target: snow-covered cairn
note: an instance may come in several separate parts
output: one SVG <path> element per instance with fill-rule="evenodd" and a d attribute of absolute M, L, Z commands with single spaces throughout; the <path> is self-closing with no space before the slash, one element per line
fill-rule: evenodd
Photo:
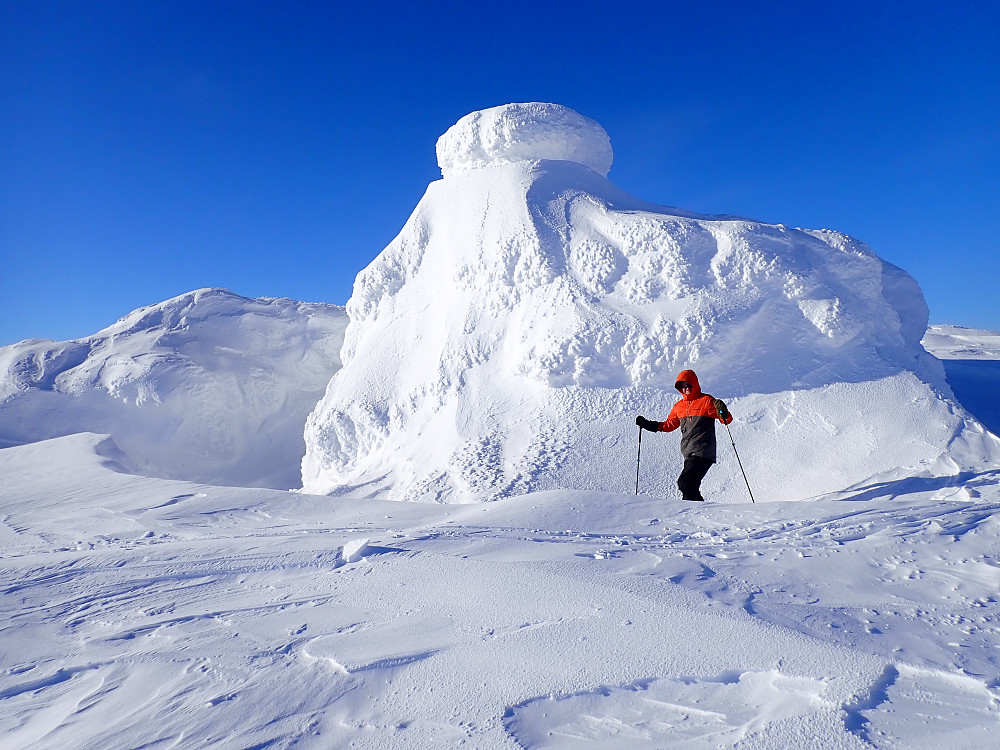
<path fill-rule="evenodd" d="M 696 368 L 707 391 L 730 401 L 751 475 L 765 499 L 792 499 L 838 489 L 898 466 L 933 463 L 955 434 L 982 440 L 982 431 L 931 386 L 950 396 L 938 365 L 919 345 L 927 324 L 927 309 L 917 282 L 861 243 L 838 232 L 794 229 L 733 217 L 710 217 L 644 203 L 624 193 L 606 179 L 613 158 L 608 136 L 598 123 L 554 103 L 504 105 L 463 117 L 438 140 L 437 152 L 444 179 L 432 183 L 399 235 L 355 280 L 343 353 L 344 366 L 307 422 L 303 478 L 306 491 L 355 495 L 380 493 L 399 499 L 469 502 L 558 486 L 631 492 L 635 468 L 635 413 L 663 418 L 676 396 L 672 386 L 679 369 Z M 675 443 L 664 435 L 644 453 L 643 470 L 653 488 L 670 495 L 678 457 Z M 718 470 L 706 488 L 717 499 L 738 501 L 745 490 L 737 473 Z"/>

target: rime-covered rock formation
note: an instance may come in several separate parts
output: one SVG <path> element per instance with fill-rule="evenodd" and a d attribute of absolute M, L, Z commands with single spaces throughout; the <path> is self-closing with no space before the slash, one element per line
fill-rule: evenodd
<path fill-rule="evenodd" d="M 954 435 L 982 437 L 982 429 L 939 395 L 949 395 L 939 364 L 920 346 L 928 311 L 916 281 L 857 241 L 838 232 L 792 229 L 738 218 L 701 216 L 644 203 L 615 188 L 601 173 L 612 161 L 600 126 L 560 106 L 531 104 L 502 107 L 465 117 L 442 137 L 437 148 L 445 179 L 432 183 L 399 235 L 357 278 L 350 303 L 343 366 L 307 423 L 304 489 L 315 492 L 373 492 L 384 489 L 397 498 L 463 502 L 556 487 L 630 490 L 636 464 L 634 415 L 663 418 L 676 396 L 672 386 L 679 369 L 694 367 L 708 392 L 733 401 L 734 431 L 752 452 L 751 469 L 772 499 L 793 499 L 852 484 L 892 467 L 933 463 Z M 655 436 L 646 459 L 652 488 L 669 495 L 679 456 L 670 436 Z M 739 492 L 743 480 L 720 471 L 713 474 L 723 491 Z M 817 452 L 834 450 L 843 456 L 842 468 L 831 472 Z"/>

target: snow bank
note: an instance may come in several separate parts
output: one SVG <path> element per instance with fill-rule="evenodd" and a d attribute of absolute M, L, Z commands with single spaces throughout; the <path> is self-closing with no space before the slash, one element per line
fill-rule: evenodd
<path fill-rule="evenodd" d="M 298 466 L 305 448 L 302 433 L 305 418 L 340 365 L 339 353 L 347 318 L 342 306 L 303 303 L 282 299 L 248 299 L 220 289 L 202 289 L 132 312 L 112 326 L 88 338 L 64 342 L 30 340 L 0 348 L 0 445 L 24 443 L 85 431 L 111 434 L 125 455 L 127 468 L 151 475 L 248 486 L 297 487 Z"/>
<path fill-rule="evenodd" d="M 636 413 L 663 419 L 677 395 L 672 388 L 678 370 L 693 367 L 709 393 L 733 401 L 734 434 L 769 473 L 755 477 L 764 498 L 791 499 L 839 489 L 892 467 L 932 465 L 955 437 L 968 438 L 970 461 L 1000 454 L 976 423 L 943 397 L 950 396 L 940 364 L 919 345 L 927 325 L 927 308 L 916 281 L 856 240 L 831 230 L 809 231 L 729 217 L 706 217 L 646 204 L 622 192 L 563 147 L 550 153 L 477 143 L 574 143 L 582 129 L 597 139 L 597 125 L 584 129 L 561 108 L 530 105 L 531 117 L 519 117 L 521 104 L 464 117 L 438 144 L 445 179 L 432 183 L 399 235 L 355 281 L 343 354 L 345 363 L 307 423 L 303 481 L 308 492 L 388 492 L 396 498 L 463 502 L 560 487 L 617 491 L 634 486 Z M 674 436 L 657 436 L 649 442 L 647 491 L 669 494 L 679 462 Z M 743 482 L 730 470 L 714 472 L 716 498 L 737 501 Z M 841 459 L 833 465 L 808 460 L 833 449 Z"/>
<path fill-rule="evenodd" d="M 562 160 L 583 164 L 603 176 L 608 174 L 612 161 L 612 152 L 608 135 L 600 125 L 568 108 L 554 104 L 533 102 L 504 105 L 472 113 L 462 118 L 439 139 L 437 145 L 438 163 L 445 177 L 485 166 L 539 159 Z"/>

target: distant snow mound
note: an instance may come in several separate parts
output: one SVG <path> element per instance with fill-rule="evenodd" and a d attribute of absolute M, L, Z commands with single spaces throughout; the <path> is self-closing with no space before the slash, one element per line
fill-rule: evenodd
<path fill-rule="evenodd" d="M 305 418 L 340 365 L 339 353 L 347 320 L 343 307 L 270 298 L 248 299 L 222 289 L 202 289 L 132 312 L 107 329 L 87 338 L 62 343 L 35 339 L 0 348 L 0 445 L 25 443 L 81 432 L 110 433 L 128 460 L 119 461 L 131 470 L 149 475 L 235 485 L 286 488 L 298 486 L 298 466 L 305 449 L 302 433 Z"/>
<path fill-rule="evenodd" d="M 512 105 L 466 116 L 438 142 L 445 179 L 432 183 L 401 232 L 355 280 L 340 369 L 306 424 L 303 485 L 310 492 L 446 502 L 471 502 L 553 488 L 635 491 L 637 413 L 663 420 L 677 396 L 672 386 L 680 369 L 695 368 L 706 391 L 729 401 L 737 421 L 731 431 L 753 457 L 749 473 L 767 499 L 797 499 L 846 487 L 898 466 L 932 466 L 950 443 L 961 438 L 978 458 L 1000 457 L 998 447 L 950 397 L 941 365 L 919 345 L 929 317 L 920 287 L 906 272 L 882 260 L 864 244 L 838 232 L 794 229 L 744 219 L 699 216 L 638 201 L 610 183 L 566 144 L 581 143 L 578 154 L 596 152 L 605 132 L 553 105 Z M 658 435 L 643 444 L 643 490 L 671 497 L 680 461 L 675 435 Z M 708 494 L 745 501 L 746 489 L 738 472 L 712 472 Z M 554 144 L 546 159 L 543 151 L 516 144 Z"/>
<path fill-rule="evenodd" d="M 925 348 L 942 361 L 950 387 L 961 404 L 983 424 L 995 434 L 1000 435 L 1000 405 L 995 396 L 1000 392 L 1000 332 L 968 328 L 954 325 L 932 325 L 928 329 L 922 341 Z"/>
<path fill-rule="evenodd" d="M 566 107 L 554 104 L 533 102 L 509 104 L 472 113 L 459 120 L 437 142 L 438 163 L 445 177 L 485 166 L 540 159 L 569 161 L 583 164 L 603 176 L 608 174 L 612 161 L 612 151 L 607 133 L 598 123 Z"/>
<path fill-rule="evenodd" d="M 928 328 L 921 343 L 932 354 L 942 360 L 959 360 L 1000 361 L 1000 332 L 968 328 L 954 325 L 933 325 Z"/>

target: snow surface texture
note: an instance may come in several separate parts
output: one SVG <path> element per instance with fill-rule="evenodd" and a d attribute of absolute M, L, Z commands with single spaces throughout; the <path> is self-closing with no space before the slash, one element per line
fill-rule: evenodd
<path fill-rule="evenodd" d="M 1000 470 L 937 481 L 914 481 L 890 503 L 864 488 L 807 503 L 695 504 L 622 494 L 557 491 L 464 506 L 339 499 L 263 489 L 223 488 L 112 472 L 116 449 L 108 438 L 85 434 L 0 450 L 0 622 L 0 744 L 7 750 L 145 748 L 425 750 L 429 748 L 627 750 L 688 749 L 985 750 L 1000 747 L 1000 659 L 997 642 L 1000 541 Z"/>
<path fill-rule="evenodd" d="M 305 491 L 445 502 L 471 502 L 555 488 L 621 491 L 635 486 L 637 413 L 662 421 L 678 396 L 672 386 L 680 369 L 695 368 L 705 391 L 727 400 L 737 421 L 732 427 L 762 500 L 802 499 L 856 484 L 901 466 L 939 476 L 959 470 L 944 455 L 953 441 L 968 442 L 975 468 L 1000 458 L 1000 443 L 953 401 L 941 365 L 922 348 L 928 312 L 916 281 L 857 241 L 838 232 L 800 230 L 730 217 L 705 217 L 644 203 L 620 191 L 601 175 L 611 156 L 596 166 L 566 146 L 547 151 L 515 148 L 515 144 L 578 142 L 582 130 L 600 142 L 604 131 L 557 105 L 510 105 L 466 116 L 437 144 L 445 179 L 432 183 L 401 232 L 354 283 L 341 369 L 306 424 Z M 681 463 L 674 435 L 655 435 L 644 446 L 642 491 L 669 497 Z M 712 470 L 706 488 L 711 499 L 726 502 L 750 501 L 728 445 L 719 453 L 726 466 Z M 825 460 L 834 444 L 839 462 Z"/>
<path fill-rule="evenodd" d="M 492 165 L 539 159 L 571 161 L 582 164 L 604 176 L 608 174 L 612 161 L 612 151 L 608 135 L 600 125 L 568 108 L 553 104 L 536 102 L 501 106 L 472 113 L 462 118 L 441 137 L 437 144 L 438 163 L 445 177 Z"/>
<path fill-rule="evenodd" d="M 203 289 L 133 312 L 105 330 L 87 338 L 65 342 L 31 340 L 0 348 L 0 444 L 19 444 L 84 431 L 112 434 L 124 455 L 120 459 L 131 470 L 144 474 L 245 486 L 298 487 L 299 467 L 305 448 L 302 435 L 305 418 L 340 365 L 339 352 L 347 319 L 343 307 L 270 298 L 248 299 L 220 289 Z"/>

